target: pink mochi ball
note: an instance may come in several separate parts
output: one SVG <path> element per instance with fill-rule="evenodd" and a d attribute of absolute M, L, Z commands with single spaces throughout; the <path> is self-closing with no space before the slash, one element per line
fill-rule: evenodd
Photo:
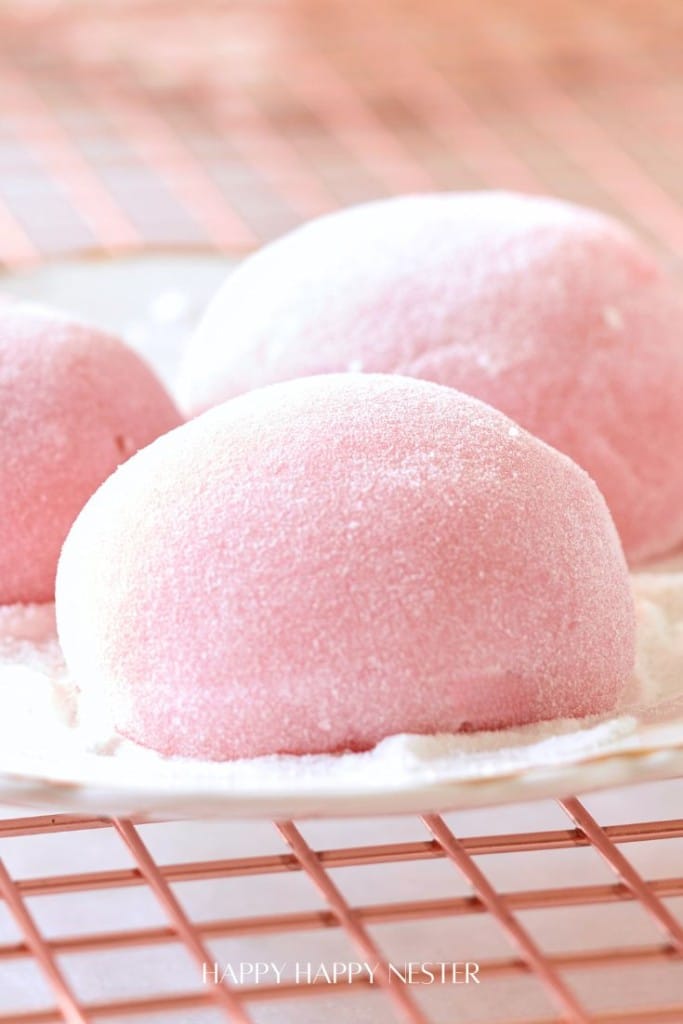
<path fill-rule="evenodd" d="M 1 604 L 47 602 L 54 599 L 55 574 L 61 546 L 80 509 L 100 484 L 131 454 L 181 422 L 181 416 L 163 387 L 143 361 L 118 340 L 50 309 L 3 301 L 0 305 L 0 600 Z"/>
<path fill-rule="evenodd" d="M 598 213 L 556 200 L 493 192 L 411 196 L 371 203 L 316 220 L 255 254 L 233 273 L 210 307 L 189 348 L 180 381 L 186 408 L 193 414 L 249 389 L 305 375 L 345 371 L 392 372 L 424 378 L 460 389 L 499 408 L 525 428 L 572 457 L 594 478 L 607 500 L 629 559 L 637 563 L 683 543 L 683 304 L 677 287 L 642 243 L 618 223 Z"/>
<path fill-rule="evenodd" d="M 165 754 L 217 760 L 280 753 L 306 754 L 368 749 L 387 735 L 403 732 L 422 734 L 512 726 L 555 717 L 592 715 L 613 709 L 634 666 L 634 613 L 625 560 L 603 497 L 584 471 L 480 401 L 432 383 L 389 375 L 331 375 L 304 379 L 251 392 L 173 431 L 133 457 L 89 500 L 66 540 L 57 574 L 58 631 L 69 668 L 78 685 L 100 691 L 119 733 Z"/>

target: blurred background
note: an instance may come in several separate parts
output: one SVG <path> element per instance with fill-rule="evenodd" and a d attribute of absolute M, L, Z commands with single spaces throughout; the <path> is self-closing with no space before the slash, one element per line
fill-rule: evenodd
<path fill-rule="evenodd" d="M 10 268 L 65 254 L 127 252 L 145 247 L 243 252 L 326 210 L 382 195 L 421 190 L 496 187 L 551 192 L 616 213 L 653 239 L 671 260 L 677 260 L 683 244 L 683 4 L 675 0 L 561 0 L 287 0 L 4 0 L 0 5 L 0 261 Z"/>

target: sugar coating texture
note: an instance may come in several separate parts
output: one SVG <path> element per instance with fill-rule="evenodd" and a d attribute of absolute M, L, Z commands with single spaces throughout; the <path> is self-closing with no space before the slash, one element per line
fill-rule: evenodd
<path fill-rule="evenodd" d="M 230 401 L 160 439 L 119 468 L 81 512 L 64 546 L 57 579 L 57 626 L 69 669 L 79 686 L 100 688 L 119 733 L 166 754 L 219 760 L 277 753 L 299 754 L 368 749 L 388 735 L 405 732 L 427 734 L 509 726 L 558 717 L 584 716 L 612 710 L 634 666 L 634 614 L 624 556 L 603 498 L 587 473 L 480 401 L 432 383 L 391 375 L 328 375 L 275 385 Z"/>
<path fill-rule="evenodd" d="M 0 604 L 52 602 L 58 556 L 67 533 L 81 508 L 100 484 L 125 459 L 164 432 L 183 421 L 176 407 L 150 369 L 123 342 L 47 308 L 5 302 L 0 304 Z"/>
<path fill-rule="evenodd" d="M 261 250 L 231 275 L 209 309 L 188 350 L 180 380 L 181 398 L 192 415 L 248 389 L 304 375 L 343 371 L 394 372 L 447 384 L 487 401 L 578 462 L 594 478 L 607 500 L 630 561 L 636 564 L 683 542 L 683 464 L 679 450 L 683 429 L 683 304 L 676 287 L 641 242 L 611 218 L 561 201 L 505 193 L 485 192 L 412 196 L 376 202 L 319 219 Z"/>

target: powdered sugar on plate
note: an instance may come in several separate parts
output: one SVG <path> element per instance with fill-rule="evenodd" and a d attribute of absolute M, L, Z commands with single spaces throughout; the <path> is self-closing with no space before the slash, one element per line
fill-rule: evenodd
<path fill-rule="evenodd" d="M 550 770 L 619 754 L 665 749 L 673 743 L 683 746 L 683 561 L 632 575 L 637 604 L 639 637 L 636 676 L 616 715 L 603 719 L 550 721 L 512 730 L 471 734 L 427 736 L 399 735 L 388 737 L 370 752 L 332 756 L 275 756 L 221 763 L 165 758 L 117 735 L 92 687 L 83 695 L 68 677 L 56 637 L 53 606 L 14 606 L 0 609 L 0 770 L 86 784 L 88 780 L 115 783 L 117 788 L 138 787 L 142 777 L 147 785 L 194 787 L 196 793 L 229 794 L 327 794 L 385 790 L 389 794 L 417 786 L 495 781 L 541 769 Z"/>

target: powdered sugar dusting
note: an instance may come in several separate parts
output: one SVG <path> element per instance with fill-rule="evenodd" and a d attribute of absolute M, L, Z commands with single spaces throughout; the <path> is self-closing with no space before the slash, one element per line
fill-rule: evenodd
<path fill-rule="evenodd" d="M 683 328 L 683 305 L 679 288 L 642 241 L 605 215 L 556 199 L 493 191 L 398 196 L 353 207 L 316 219 L 257 251 L 236 269 L 210 304 L 187 349 L 178 379 L 181 402 L 192 414 L 256 387 L 304 376 L 363 368 L 364 373 L 387 372 L 433 380 L 480 398 L 581 465 L 597 483 L 610 508 L 630 564 L 640 565 L 683 542 L 683 476 L 678 470 L 678 450 L 669 441 L 683 432 L 683 350 L 678 342 Z"/>
<path fill-rule="evenodd" d="M 598 714 L 612 710 L 634 665 L 634 617 L 625 561 L 603 499 L 586 473 L 496 411 L 449 388 L 401 376 L 332 374 L 285 383 L 239 397 L 161 438 L 122 467 L 84 508 L 62 551 L 57 586 L 59 633 L 69 667 L 85 690 L 98 678 L 100 698 L 110 702 L 122 734 L 168 754 L 222 760 L 285 752 L 296 754 L 368 749 L 390 734 L 509 728 L 544 718 Z"/>
<path fill-rule="evenodd" d="M 638 615 L 638 654 L 636 676 L 618 714 L 600 719 L 560 720 L 493 732 L 434 736 L 392 735 L 367 753 L 307 756 L 274 756 L 227 762 L 192 761 L 164 756 L 117 736 L 96 693 L 80 694 L 68 677 L 55 632 L 53 606 L 13 606 L 0 609 L 0 742 L 3 770 L 12 770 L 16 762 L 58 779 L 76 768 L 92 772 L 94 778 L 115 771 L 118 784 L 139 782 L 142 766 L 147 779 L 224 786 L 227 792 L 291 791 L 293 786 L 308 793 L 332 792 L 344 788 L 396 791 L 410 782 L 436 783 L 451 781 L 494 780 L 540 766 L 551 768 L 653 745 L 647 727 L 655 723 L 669 723 L 668 740 L 677 735 L 683 742 L 683 562 L 632 575 Z"/>

